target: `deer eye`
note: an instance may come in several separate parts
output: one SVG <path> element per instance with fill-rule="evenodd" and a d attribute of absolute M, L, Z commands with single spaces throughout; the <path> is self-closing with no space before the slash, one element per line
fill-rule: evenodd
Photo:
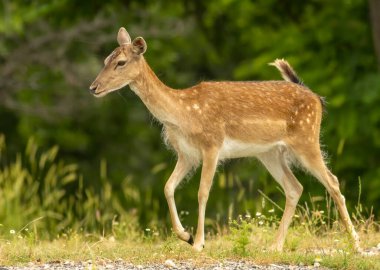
<path fill-rule="evenodd" d="M 122 61 L 118 61 L 117 64 L 118 67 L 124 66 L 127 62 L 128 61 L 120 60 Z"/>

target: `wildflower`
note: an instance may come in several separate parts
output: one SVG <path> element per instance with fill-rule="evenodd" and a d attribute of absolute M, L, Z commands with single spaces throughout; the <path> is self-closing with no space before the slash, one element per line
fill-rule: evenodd
<path fill-rule="evenodd" d="M 295 218 L 299 218 L 299 215 L 295 214 L 294 217 Z"/>
<path fill-rule="evenodd" d="M 262 214 L 260 212 L 256 212 L 256 217 L 260 217 Z"/>
<path fill-rule="evenodd" d="M 258 223 L 259 225 L 263 225 L 265 223 L 263 221 L 259 221 Z"/>
<path fill-rule="evenodd" d="M 150 232 L 151 230 L 152 229 L 146 228 L 145 231 Z"/>
<path fill-rule="evenodd" d="M 248 220 L 249 218 L 250 220 L 251 216 L 250 214 L 246 214 L 245 216 Z"/>
<path fill-rule="evenodd" d="M 274 213 L 275 209 L 274 211 L 274 208 L 271 209 L 267 211 L 270 213 Z"/>
<path fill-rule="evenodd" d="M 15 234 L 15 230 L 11 229 L 13 230 L 10 230 L 10 234 Z"/>

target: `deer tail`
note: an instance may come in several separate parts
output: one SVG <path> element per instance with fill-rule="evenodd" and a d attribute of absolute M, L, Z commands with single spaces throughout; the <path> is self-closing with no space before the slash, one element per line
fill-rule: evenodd
<path fill-rule="evenodd" d="M 283 59 L 277 59 L 273 62 L 268 65 L 274 66 L 279 70 L 284 80 L 287 81 L 295 83 L 300 85 L 305 86 L 301 79 L 299 78 L 297 74 L 287 61 Z M 321 96 L 319 96 L 320 101 L 323 108 L 325 111 L 326 103 L 325 98 Z"/>
<path fill-rule="evenodd" d="M 302 81 L 287 61 L 283 59 L 277 59 L 273 62 L 268 64 L 274 66 L 280 71 L 280 72 L 284 80 L 287 81 L 295 83 L 300 85 L 304 85 Z"/>

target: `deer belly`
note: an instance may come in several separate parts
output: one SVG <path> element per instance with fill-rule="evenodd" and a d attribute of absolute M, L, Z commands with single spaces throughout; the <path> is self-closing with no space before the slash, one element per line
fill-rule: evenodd
<path fill-rule="evenodd" d="M 275 147 L 286 145 L 283 141 L 278 141 L 271 143 L 260 144 L 256 143 L 244 142 L 237 140 L 226 138 L 223 143 L 223 144 L 219 153 L 219 159 L 221 160 L 231 158 L 235 158 L 255 156 L 261 153 L 267 152 Z"/>

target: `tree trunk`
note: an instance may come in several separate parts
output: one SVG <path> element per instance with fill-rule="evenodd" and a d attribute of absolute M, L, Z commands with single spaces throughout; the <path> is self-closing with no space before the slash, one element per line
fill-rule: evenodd
<path fill-rule="evenodd" d="M 371 18 L 372 30 L 374 45 L 374 47 L 377 59 L 377 64 L 380 71 L 380 0 L 369 0 L 370 16 Z"/>

